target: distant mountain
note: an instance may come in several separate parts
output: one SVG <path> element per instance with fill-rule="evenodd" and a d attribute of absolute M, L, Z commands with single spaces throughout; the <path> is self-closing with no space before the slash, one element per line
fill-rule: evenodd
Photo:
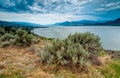
<path fill-rule="evenodd" d="M 25 26 L 31 26 L 38 27 L 42 25 L 33 23 L 26 22 L 14 22 L 14 23 Z"/>
<path fill-rule="evenodd" d="M 117 19 L 112 21 L 103 22 L 105 23 L 101 23 L 99 24 L 98 22 L 98 25 L 107 25 L 116 26 L 120 26 L 120 18 Z"/>
<path fill-rule="evenodd" d="M 0 26 L 20 26 L 25 27 L 23 26 L 32 27 L 40 27 L 42 25 L 33 23 L 23 22 L 12 22 L 4 21 L 0 21 Z"/>
<path fill-rule="evenodd" d="M 87 20 L 75 21 L 67 21 L 59 23 L 58 23 L 51 25 L 48 26 L 52 26 L 94 26 L 92 25 L 97 26 L 120 26 L 120 18 L 117 19 L 112 21 L 108 21 L 104 22 L 98 21 Z M 36 28 L 40 28 L 38 27 L 43 28 L 49 27 L 47 26 L 43 26 L 39 24 L 32 23 L 26 22 L 12 22 L 4 21 L 0 21 L 0 26 L 16 26 L 23 27 Z"/>
<path fill-rule="evenodd" d="M 54 24 L 54 25 L 67 26 L 80 26 L 91 25 L 99 23 L 102 23 L 100 22 L 89 20 L 81 20 L 79 21 L 70 21 L 72 22 L 67 21 L 59 23 Z"/>
<path fill-rule="evenodd" d="M 63 26 L 90 26 L 95 25 L 100 26 L 105 25 L 116 26 L 120 26 L 120 18 L 117 19 L 113 21 L 109 21 L 105 22 L 97 21 L 88 20 L 74 21 L 70 21 L 72 22 L 67 21 L 59 23 L 54 24 L 54 25 Z"/>

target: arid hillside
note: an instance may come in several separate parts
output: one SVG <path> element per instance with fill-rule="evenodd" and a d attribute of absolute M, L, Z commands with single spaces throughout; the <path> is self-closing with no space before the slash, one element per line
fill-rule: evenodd
<path fill-rule="evenodd" d="M 0 38 L 0 78 L 120 78 L 120 52 L 114 51 L 104 50 L 104 49 L 101 45 L 100 38 L 92 33 L 88 32 L 84 33 L 76 33 L 72 35 L 70 34 L 67 38 L 63 40 L 57 39 L 50 39 L 38 36 L 28 30 L 21 29 L 17 28 L 1 27 Z"/>

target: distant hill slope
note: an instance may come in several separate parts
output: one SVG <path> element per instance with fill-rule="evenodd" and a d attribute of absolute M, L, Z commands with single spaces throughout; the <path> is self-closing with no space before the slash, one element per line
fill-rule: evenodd
<path fill-rule="evenodd" d="M 108 21 L 103 23 L 100 24 L 102 25 L 109 25 L 116 26 L 120 26 L 120 18 L 117 19 L 112 21 Z M 98 23 L 98 25 L 99 25 L 99 24 Z"/>
<path fill-rule="evenodd" d="M 100 25 L 105 25 L 116 26 L 120 26 L 120 18 L 117 19 L 113 21 L 102 22 L 98 21 L 87 20 L 77 21 L 73 21 L 71 22 L 67 21 L 59 23 L 54 24 L 54 25 L 63 26 L 87 26 L 98 25 L 102 26 Z"/>
<path fill-rule="evenodd" d="M 0 21 L 0 25 L 3 26 L 20 26 L 24 27 L 22 26 L 35 27 L 40 27 L 42 25 L 33 23 L 23 22 L 10 22 L 4 21 Z"/>
<path fill-rule="evenodd" d="M 54 24 L 56 25 L 65 26 L 75 26 L 88 25 L 92 25 L 97 23 L 99 22 L 88 20 L 84 20 L 80 21 L 73 21 L 71 22 L 67 21 L 59 23 Z"/>
<path fill-rule="evenodd" d="M 120 26 L 120 18 L 117 19 L 112 21 L 103 22 L 97 21 L 88 20 L 74 21 L 70 21 L 72 22 L 68 21 L 62 22 L 51 25 L 48 26 L 94 26 L 92 25 L 99 26 L 109 26 L 107 25 L 112 26 Z M 0 21 L 0 26 L 15 26 L 28 27 L 32 27 L 36 28 L 34 27 L 38 28 L 41 27 L 39 28 L 49 27 L 47 26 L 43 26 L 39 24 L 32 23 L 26 22 L 12 22 L 4 21 Z"/>

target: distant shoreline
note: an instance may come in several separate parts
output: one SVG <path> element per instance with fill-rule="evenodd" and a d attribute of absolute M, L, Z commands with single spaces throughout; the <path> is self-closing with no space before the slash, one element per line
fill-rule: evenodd
<path fill-rule="evenodd" d="M 38 27 L 32 27 L 35 28 L 45 28 L 58 27 L 86 27 L 90 25 L 81 26 L 83 25 L 79 26 L 59 26 L 55 25 L 57 26 L 44 26 L 40 27 L 42 26 Z M 115 27 L 111 25 L 112 26 L 108 25 L 108 26 L 106 24 L 106 28 L 107 27 Z M 101 25 L 97 25 L 96 27 L 103 27 Z M 89 27 L 94 27 L 96 25 L 92 25 Z M 119 27 L 120 27 L 120 26 L 116 26 Z M 104 24 L 103 26 L 105 26 Z"/>

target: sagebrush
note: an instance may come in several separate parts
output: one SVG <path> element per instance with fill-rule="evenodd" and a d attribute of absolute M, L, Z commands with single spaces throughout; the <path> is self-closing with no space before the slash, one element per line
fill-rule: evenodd
<path fill-rule="evenodd" d="M 11 45 L 25 46 L 29 46 L 34 43 L 34 36 L 31 32 L 20 28 L 8 27 L 0 27 L 0 31 L 1 29 L 0 34 L 0 47 L 5 47 Z"/>
<path fill-rule="evenodd" d="M 97 55 L 98 52 L 99 54 L 99 50 L 102 50 L 100 39 L 99 37 L 91 33 L 87 32 L 88 33 L 76 33 L 73 35 L 69 35 L 66 39 L 62 40 L 58 39 L 53 40 L 52 43 L 48 44 L 43 51 L 40 52 L 41 63 L 42 62 L 44 64 L 55 64 L 65 66 L 71 66 L 69 65 L 73 66 L 82 67 L 82 68 L 84 67 L 88 67 L 90 63 L 90 60 L 92 59 L 89 59 L 91 55 Z M 95 57 L 94 59 L 96 59 Z"/>

